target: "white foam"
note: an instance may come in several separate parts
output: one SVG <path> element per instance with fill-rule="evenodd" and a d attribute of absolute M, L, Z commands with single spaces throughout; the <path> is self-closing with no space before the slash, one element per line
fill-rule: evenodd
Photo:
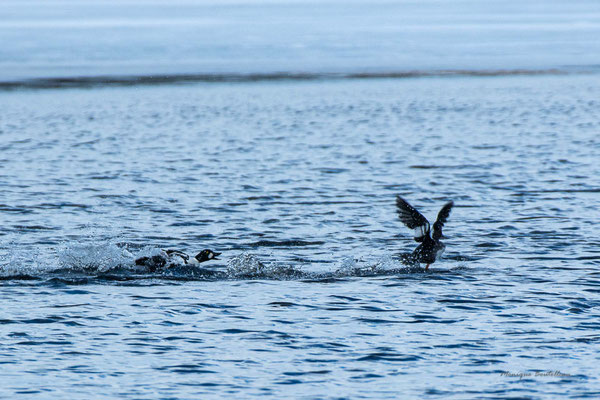
<path fill-rule="evenodd" d="M 4 276 L 19 275 L 34 275 L 37 273 L 44 272 L 52 269 L 51 265 L 56 265 L 56 259 L 52 255 L 42 254 L 39 249 L 23 249 L 13 244 L 12 251 L 3 254 L 0 258 L 0 275 Z"/>
<path fill-rule="evenodd" d="M 283 279 L 295 277 L 302 275 L 301 271 L 291 266 L 281 265 L 272 263 L 264 264 L 257 256 L 247 253 L 243 253 L 233 257 L 229 261 L 227 267 L 227 273 L 230 278 L 253 278 L 276 279 Z"/>
<path fill-rule="evenodd" d="M 113 243 L 92 244 L 70 244 L 58 250 L 58 260 L 61 267 L 70 269 L 74 271 L 83 271 L 104 272 L 110 269 L 121 266 L 126 267 L 134 264 L 134 257 L 130 251 L 126 248 L 120 247 Z"/>

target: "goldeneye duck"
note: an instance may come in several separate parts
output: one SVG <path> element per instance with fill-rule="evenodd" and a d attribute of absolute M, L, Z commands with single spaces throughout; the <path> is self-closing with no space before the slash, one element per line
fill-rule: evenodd
<path fill-rule="evenodd" d="M 433 263 L 440 258 L 445 249 L 445 245 L 440 240 L 442 237 L 442 228 L 447 219 L 454 204 L 453 201 L 446 203 L 439 212 L 436 221 L 433 225 L 433 234 L 430 234 L 430 225 L 427 219 L 405 200 L 398 195 L 396 201 L 397 210 L 400 220 L 409 228 L 414 230 L 414 240 L 421 243 L 413 252 L 410 257 L 413 261 L 427 264 L 425 270 L 428 270 L 429 265 Z"/>
<path fill-rule="evenodd" d="M 198 253 L 191 261 L 191 263 L 200 263 L 212 260 L 218 260 L 217 256 L 221 255 L 222 253 L 215 252 L 209 249 L 205 249 Z"/>
<path fill-rule="evenodd" d="M 197 264 L 217 259 L 217 256 L 221 254 L 208 249 L 203 250 L 192 258 L 184 252 L 177 250 L 167 249 L 169 250 L 162 250 L 158 255 L 141 257 L 135 260 L 135 264 L 147 268 L 149 272 L 154 272 L 158 270 L 170 268 L 179 265 Z"/>

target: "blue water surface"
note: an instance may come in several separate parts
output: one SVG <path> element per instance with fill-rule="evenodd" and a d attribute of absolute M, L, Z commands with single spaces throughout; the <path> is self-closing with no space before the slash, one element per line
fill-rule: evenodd
<path fill-rule="evenodd" d="M 2 1 L 0 25 L 0 399 L 119 398 L 127 399 L 270 398 L 329 399 L 599 398 L 598 361 L 600 289 L 600 149 L 599 10 L 596 2 L 440 2 L 386 2 L 156 1 L 146 0 L 112 1 Z M 396 218 L 395 196 L 402 195 L 432 222 L 441 206 L 451 199 L 456 204 L 444 229 L 446 254 L 428 270 L 403 263 L 400 255 L 416 248 L 411 232 Z M 218 261 L 151 272 L 135 267 L 133 260 L 171 248 L 193 254 L 207 247 L 223 253 Z"/>
<path fill-rule="evenodd" d="M 3 306 L 0 320 L 2 377 L 1 396 L 160 398 L 236 397 L 361 398 L 569 397 L 597 397 L 599 387 L 597 378 L 599 229 L 599 84 L 586 75 L 533 77 L 445 78 L 224 84 L 5 92 L 0 95 L 2 144 L 1 265 Z M 394 195 L 404 195 L 431 220 L 447 199 L 457 203 L 445 228 L 446 259 L 435 263 L 429 272 L 405 266 L 394 257 L 416 245 L 395 215 Z M 207 265 L 206 269 L 181 269 L 148 275 L 116 266 L 131 265 L 134 257 L 164 248 L 178 248 L 191 253 L 207 246 L 225 254 Z M 565 375 L 506 376 L 502 373 L 533 374 L 551 371 Z"/>

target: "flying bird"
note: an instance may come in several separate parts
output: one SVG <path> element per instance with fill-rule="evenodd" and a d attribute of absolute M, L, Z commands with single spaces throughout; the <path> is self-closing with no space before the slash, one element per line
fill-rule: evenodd
<path fill-rule="evenodd" d="M 446 203 L 439 212 L 436 221 L 433 225 L 433 233 L 431 233 L 429 221 L 418 211 L 405 200 L 398 195 L 396 201 L 397 210 L 400 220 L 410 229 L 414 229 L 414 240 L 420 243 L 410 256 L 411 261 L 427 264 L 425 270 L 428 270 L 430 265 L 440 258 L 445 249 L 445 245 L 440 240 L 442 237 L 442 228 L 449 216 L 451 210 L 454 204 L 453 201 Z"/>

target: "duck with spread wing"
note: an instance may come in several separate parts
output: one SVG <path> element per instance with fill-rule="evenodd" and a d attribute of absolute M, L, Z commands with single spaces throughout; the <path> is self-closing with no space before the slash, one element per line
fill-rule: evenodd
<path fill-rule="evenodd" d="M 442 237 L 442 228 L 449 216 L 451 210 L 454 204 L 453 201 L 446 203 L 439 212 L 436 221 L 433 225 L 433 232 L 431 233 L 429 221 L 418 211 L 405 200 L 398 195 L 396 201 L 397 210 L 400 220 L 410 229 L 414 229 L 414 240 L 420 243 L 410 256 L 411 261 L 426 264 L 425 268 L 427 271 L 430 265 L 440 258 L 445 249 L 445 245 L 440 240 Z"/>

